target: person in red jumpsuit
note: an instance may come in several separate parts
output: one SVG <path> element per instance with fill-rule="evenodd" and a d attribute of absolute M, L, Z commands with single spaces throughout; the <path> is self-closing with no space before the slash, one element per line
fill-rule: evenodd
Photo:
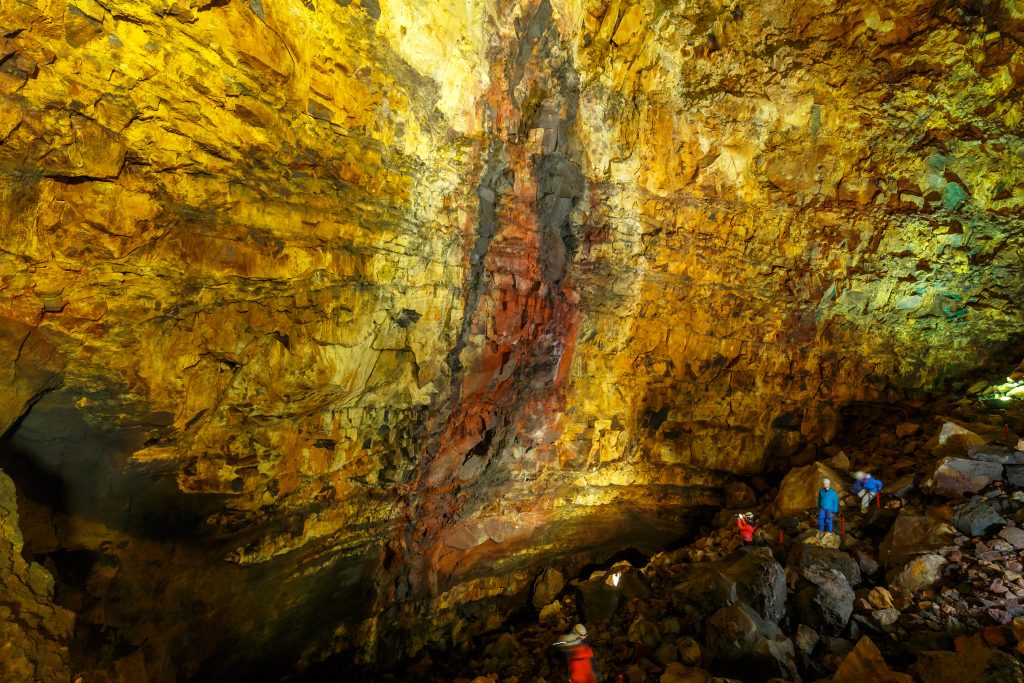
<path fill-rule="evenodd" d="M 753 513 L 748 512 L 737 514 L 737 523 L 738 529 L 743 539 L 744 543 L 753 543 L 754 538 L 753 538 L 756 527 L 753 524 Z"/>
<path fill-rule="evenodd" d="M 554 644 L 566 652 L 570 679 L 570 683 L 598 683 L 593 661 L 595 653 L 585 641 L 587 634 L 586 628 L 581 624 L 577 624 L 570 633 L 563 636 Z"/>

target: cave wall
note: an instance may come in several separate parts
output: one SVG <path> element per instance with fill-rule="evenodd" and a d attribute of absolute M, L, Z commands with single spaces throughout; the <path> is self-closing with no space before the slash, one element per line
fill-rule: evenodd
<path fill-rule="evenodd" d="M 1024 18 L 1013 2 L 687 2 L 604 0 L 439 3 L 407 0 L 33 0 L 18 0 L 0 12 L 0 341 L 7 392 L 0 398 L 1 466 L 17 482 L 26 549 L 58 576 L 57 601 L 77 616 L 73 668 L 118 680 L 224 680 L 242 670 L 276 675 L 339 651 L 373 662 L 387 652 L 455 643 L 498 622 L 543 565 L 582 566 L 629 544 L 649 552 L 684 535 L 703 511 L 721 504 L 720 487 L 731 475 L 758 472 L 772 455 L 833 435 L 842 404 L 930 388 L 998 360 L 1021 338 Z"/>

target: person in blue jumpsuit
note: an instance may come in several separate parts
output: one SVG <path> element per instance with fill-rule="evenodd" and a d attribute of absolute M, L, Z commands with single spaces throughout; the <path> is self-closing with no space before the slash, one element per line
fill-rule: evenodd
<path fill-rule="evenodd" d="M 833 516 L 838 510 L 839 501 L 837 494 L 831 487 L 831 481 L 827 478 L 822 478 L 822 486 L 818 492 L 818 531 L 824 531 L 827 523 L 827 531 L 833 532 Z"/>
<path fill-rule="evenodd" d="M 855 482 L 852 488 L 852 492 L 860 497 L 861 505 L 861 512 L 866 512 L 869 505 L 874 499 L 883 486 L 881 480 L 874 478 L 870 473 L 860 472 L 856 472 L 854 476 Z"/>

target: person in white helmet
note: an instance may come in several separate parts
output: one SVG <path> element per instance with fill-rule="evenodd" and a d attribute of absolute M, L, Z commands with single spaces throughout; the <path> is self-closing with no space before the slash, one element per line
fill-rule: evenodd
<path fill-rule="evenodd" d="M 859 471 L 854 474 L 855 481 L 851 491 L 860 498 L 862 514 L 867 512 L 869 506 L 883 486 L 881 480 L 875 478 L 869 473 Z"/>
<path fill-rule="evenodd" d="M 737 513 L 737 526 L 744 542 L 748 544 L 753 543 L 755 530 L 754 521 L 754 516 L 752 512 Z"/>
<path fill-rule="evenodd" d="M 581 624 L 576 624 L 571 632 L 560 637 L 553 645 L 564 650 L 567 656 L 570 679 L 570 683 L 597 683 L 598 679 L 594 668 L 594 652 L 585 641 L 588 635 L 585 627 Z"/>
<path fill-rule="evenodd" d="M 831 487 L 831 482 L 829 478 L 823 478 L 821 487 L 818 493 L 818 531 L 825 531 L 826 524 L 829 532 L 833 532 L 833 517 L 838 511 L 839 502 L 837 493 Z"/>

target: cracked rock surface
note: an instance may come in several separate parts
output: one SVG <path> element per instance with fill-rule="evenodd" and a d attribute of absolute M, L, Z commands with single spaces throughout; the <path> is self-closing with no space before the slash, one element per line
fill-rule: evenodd
<path fill-rule="evenodd" d="M 367 663 L 459 642 L 496 624 L 527 595 L 539 568 L 555 564 L 577 570 L 629 546 L 650 554 L 679 539 L 724 502 L 723 486 L 735 475 L 753 475 L 835 435 L 846 403 L 898 398 L 1004 362 L 1023 332 L 1024 160 L 1024 18 L 1011 0 L 756 2 L 633 0 L 468 0 L 9 0 L 0 9 L 0 466 L 15 482 L 26 554 L 53 569 L 58 604 L 76 615 L 75 670 L 118 680 L 229 680 L 246 673 L 279 676 L 338 652 Z"/>

